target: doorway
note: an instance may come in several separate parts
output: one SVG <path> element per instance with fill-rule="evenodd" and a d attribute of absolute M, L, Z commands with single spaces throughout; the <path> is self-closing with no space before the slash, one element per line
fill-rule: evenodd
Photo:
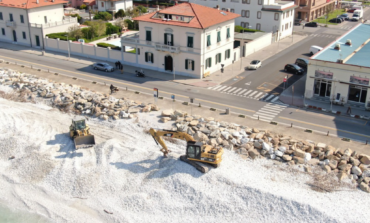
<path fill-rule="evenodd" d="M 297 18 L 300 19 L 301 19 L 302 13 L 300 12 L 298 12 L 298 14 Z"/>
<path fill-rule="evenodd" d="M 348 100 L 355 102 L 364 103 L 366 102 L 367 90 L 367 88 L 366 87 L 356 86 L 354 85 L 350 85 L 349 90 L 348 96 Z"/>
<path fill-rule="evenodd" d="M 17 42 L 16 32 L 17 31 L 13 30 L 13 41 L 16 42 Z"/>
<path fill-rule="evenodd" d="M 321 97 L 330 97 L 331 93 L 331 90 L 332 82 L 330 81 L 318 79 L 315 80 L 315 85 L 314 94 Z"/>
<path fill-rule="evenodd" d="M 165 56 L 165 70 L 168 71 L 173 71 L 173 58 L 169 55 L 167 56 Z"/>
<path fill-rule="evenodd" d="M 40 47 L 40 40 L 38 35 L 35 36 L 36 40 L 36 46 Z"/>

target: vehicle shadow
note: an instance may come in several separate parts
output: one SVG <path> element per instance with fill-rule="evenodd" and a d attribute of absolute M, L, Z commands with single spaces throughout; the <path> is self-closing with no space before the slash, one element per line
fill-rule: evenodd
<path fill-rule="evenodd" d="M 55 135 L 55 138 L 46 142 L 47 145 L 59 145 L 59 150 L 56 152 L 60 153 L 64 153 L 62 154 L 54 157 L 59 159 L 68 158 L 83 157 L 83 153 L 79 152 L 78 152 L 75 150 L 73 140 L 71 139 L 70 138 L 68 133 L 63 133 Z M 69 142 L 67 141 L 70 140 Z"/>
<path fill-rule="evenodd" d="M 183 173 L 188 174 L 196 178 L 201 177 L 203 174 L 190 165 L 183 162 L 178 159 L 179 158 L 169 156 L 168 159 L 162 156 L 155 159 L 148 159 L 140 161 L 129 163 L 119 162 L 109 163 L 114 166 L 118 169 L 124 169 L 129 171 L 133 173 L 139 173 L 137 174 L 145 173 L 149 173 L 145 178 L 148 179 L 165 178 L 176 174 Z"/>

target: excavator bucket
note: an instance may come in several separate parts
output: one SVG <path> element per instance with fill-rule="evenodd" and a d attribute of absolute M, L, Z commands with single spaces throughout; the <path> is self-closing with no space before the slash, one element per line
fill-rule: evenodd
<path fill-rule="evenodd" d="M 81 136 L 77 137 L 74 139 L 75 147 L 76 151 L 78 149 L 84 148 L 91 147 L 95 145 L 95 139 L 94 135 L 90 135 L 86 136 Z"/>

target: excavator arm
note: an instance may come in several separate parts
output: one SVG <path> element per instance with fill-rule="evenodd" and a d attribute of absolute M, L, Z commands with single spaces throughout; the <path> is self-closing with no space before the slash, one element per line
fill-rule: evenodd
<path fill-rule="evenodd" d="M 167 147 L 163 139 L 162 140 L 162 136 L 165 136 L 180 139 L 184 140 L 188 142 L 191 141 L 195 141 L 193 137 L 187 133 L 174 131 L 168 130 L 156 130 L 152 128 L 149 131 L 156 143 L 161 145 L 162 147 L 161 152 L 163 152 L 164 156 L 167 157 L 167 155 L 170 151 Z"/>

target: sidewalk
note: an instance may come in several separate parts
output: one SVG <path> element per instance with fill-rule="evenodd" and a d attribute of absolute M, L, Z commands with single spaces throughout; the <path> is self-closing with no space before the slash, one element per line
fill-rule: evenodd
<path fill-rule="evenodd" d="M 278 42 L 273 43 L 269 46 L 262 49 L 248 56 L 243 58 L 235 63 L 224 68 L 224 73 L 218 71 L 203 79 L 196 79 L 183 76 L 174 74 L 171 72 L 163 72 L 152 70 L 145 70 L 145 75 L 150 77 L 167 81 L 171 81 L 187 85 L 190 85 L 200 87 L 208 87 L 217 85 L 230 79 L 244 72 L 245 67 L 254 59 L 258 59 L 263 61 L 276 54 L 282 51 L 305 38 L 307 36 L 298 35 L 294 35 L 294 37 L 288 37 L 283 39 Z M 0 48 L 10 49 L 16 51 L 20 51 L 41 56 L 42 52 L 41 50 L 19 45 L 0 42 Z M 96 62 L 101 62 L 101 60 L 92 59 L 79 56 L 71 55 L 69 61 L 81 64 L 91 65 Z M 54 58 L 60 60 L 68 60 L 68 54 L 51 51 L 45 51 L 43 56 Z M 140 67 L 124 65 L 124 74 L 132 75 L 136 70 L 140 69 Z M 116 70 L 117 73 L 122 71 Z"/>

